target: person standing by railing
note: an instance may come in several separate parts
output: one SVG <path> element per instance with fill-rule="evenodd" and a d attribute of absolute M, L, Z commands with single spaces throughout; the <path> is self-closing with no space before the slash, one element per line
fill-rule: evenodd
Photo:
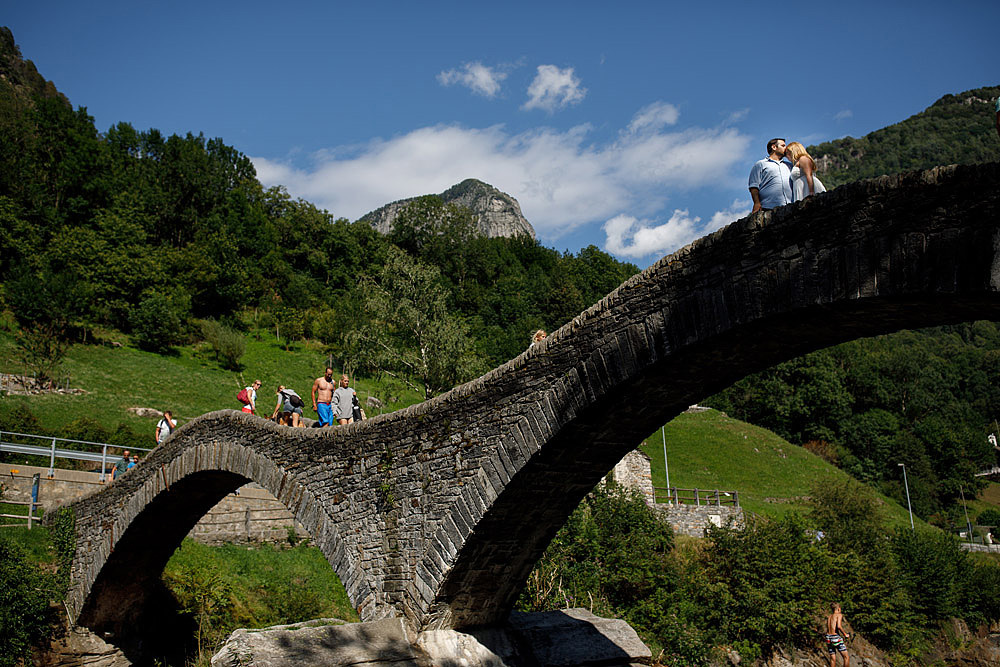
<path fill-rule="evenodd" d="M 122 458 L 113 465 L 112 472 L 112 476 L 113 480 L 116 480 L 119 474 L 127 471 L 131 460 L 129 450 L 125 450 Z"/>

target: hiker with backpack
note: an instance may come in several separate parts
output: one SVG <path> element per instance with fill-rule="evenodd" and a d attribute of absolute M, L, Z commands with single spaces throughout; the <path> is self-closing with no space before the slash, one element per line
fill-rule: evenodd
<path fill-rule="evenodd" d="M 177 422 L 172 417 L 172 413 L 169 409 L 163 412 L 163 417 L 156 426 L 155 437 L 155 441 L 157 445 L 163 442 L 173 431 L 177 427 Z"/>
<path fill-rule="evenodd" d="M 237 398 L 243 405 L 242 412 L 249 414 L 256 414 L 255 406 L 256 404 L 256 390 L 260 388 L 262 384 L 260 380 L 255 380 L 251 385 L 246 387 L 237 394 Z"/>
<path fill-rule="evenodd" d="M 294 390 L 286 388 L 284 385 L 279 385 L 276 392 L 277 396 L 277 404 L 271 417 L 272 420 L 276 420 L 280 424 L 295 427 L 304 426 L 301 422 L 302 412 L 304 401 Z"/>

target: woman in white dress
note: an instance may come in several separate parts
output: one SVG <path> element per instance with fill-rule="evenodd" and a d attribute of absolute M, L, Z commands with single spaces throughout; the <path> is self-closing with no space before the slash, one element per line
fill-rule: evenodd
<path fill-rule="evenodd" d="M 793 163 L 790 177 L 793 194 L 793 201 L 799 201 L 810 195 L 827 191 L 820 179 L 815 175 L 816 167 L 814 159 L 809 155 L 801 143 L 792 141 L 786 146 L 786 155 L 790 156 Z"/>

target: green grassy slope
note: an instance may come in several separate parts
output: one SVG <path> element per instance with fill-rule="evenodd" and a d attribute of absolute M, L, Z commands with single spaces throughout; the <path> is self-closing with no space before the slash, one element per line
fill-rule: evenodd
<path fill-rule="evenodd" d="M 0 426 L 2 430 L 4 409 L 23 401 L 45 429 L 57 430 L 75 419 L 86 417 L 99 420 L 110 431 L 123 422 L 139 433 L 149 433 L 149 442 L 136 442 L 135 446 L 152 447 L 157 418 L 139 418 L 127 410 L 132 407 L 171 409 L 181 424 L 204 413 L 220 409 L 240 409 L 235 397 L 241 387 L 258 377 L 264 384 L 258 395 L 258 410 L 268 417 L 276 404 L 275 390 L 279 382 L 297 391 L 308 403 L 313 380 L 323 372 L 327 359 L 319 346 L 297 342 L 288 352 L 271 336 L 263 334 L 260 339 L 248 335 L 241 373 L 223 370 L 208 351 L 198 347 L 179 347 L 173 356 L 153 354 L 127 346 L 75 345 L 69 351 L 63 369 L 71 378 L 70 386 L 87 392 L 80 395 L 51 394 L 26 397 L 0 396 Z M 370 394 L 380 398 L 390 411 L 419 400 L 415 392 L 365 378 L 351 378 L 362 404 Z M 16 350 L 11 335 L 0 332 L 0 372 L 21 373 L 16 363 Z M 315 418 L 308 408 L 305 416 Z"/>
<path fill-rule="evenodd" d="M 814 483 L 847 479 L 846 473 L 801 447 L 793 445 L 770 431 L 727 416 L 722 412 L 712 410 L 704 412 L 682 414 L 664 426 L 671 485 L 676 487 L 739 492 L 740 505 L 752 512 L 767 516 L 778 517 L 790 512 L 805 513 L 808 509 L 806 500 Z M 640 448 L 651 458 L 653 486 L 665 487 L 664 458 L 662 432 L 658 431 L 644 441 Z M 885 504 L 889 526 L 909 526 L 908 510 L 891 499 L 881 496 Z"/>

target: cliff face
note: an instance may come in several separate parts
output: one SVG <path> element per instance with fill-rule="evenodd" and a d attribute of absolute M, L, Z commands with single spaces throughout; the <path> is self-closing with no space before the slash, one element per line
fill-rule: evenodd
<path fill-rule="evenodd" d="M 46 81 L 37 71 L 32 61 L 24 59 L 9 28 L 0 26 L 0 97 L 5 105 L 14 103 L 29 104 L 32 96 L 37 95 L 60 98 L 69 106 L 69 101 L 59 92 L 51 81 Z"/>
<path fill-rule="evenodd" d="M 528 234 L 534 240 L 535 234 L 533 228 L 523 215 L 516 199 L 492 186 L 475 179 L 468 179 L 437 195 L 445 204 L 456 204 L 470 209 L 476 217 L 477 232 L 486 237 L 511 237 L 522 234 Z M 360 220 L 367 222 L 379 232 L 386 234 L 392 231 L 394 222 L 402 209 L 418 198 L 414 197 L 397 201 L 386 205 L 361 217 Z"/>

